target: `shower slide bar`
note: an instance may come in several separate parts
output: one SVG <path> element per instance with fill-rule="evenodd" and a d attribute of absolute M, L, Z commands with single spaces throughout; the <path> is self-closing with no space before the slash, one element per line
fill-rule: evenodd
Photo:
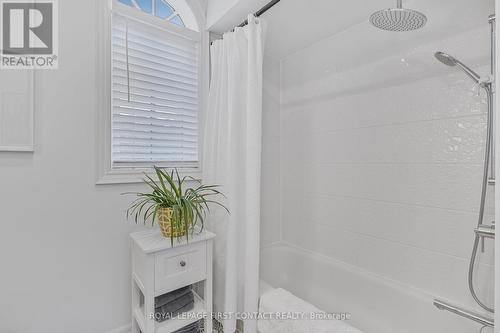
<path fill-rule="evenodd" d="M 469 311 L 441 300 L 435 299 L 433 303 L 438 309 L 447 311 L 476 322 L 482 325 L 490 327 L 494 327 L 494 319 L 490 318 L 484 316 L 471 311 Z"/>

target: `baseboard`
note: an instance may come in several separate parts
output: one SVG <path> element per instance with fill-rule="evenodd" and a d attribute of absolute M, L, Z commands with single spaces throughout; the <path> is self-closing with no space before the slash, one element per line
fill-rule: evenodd
<path fill-rule="evenodd" d="M 112 330 L 105 333 L 131 333 L 131 324 L 129 324 L 124 326 L 123 326 Z"/>

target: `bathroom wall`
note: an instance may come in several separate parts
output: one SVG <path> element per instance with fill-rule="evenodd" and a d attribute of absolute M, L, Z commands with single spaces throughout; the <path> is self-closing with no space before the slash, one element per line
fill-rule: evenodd
<path fill-rule="evenodd" d="M 446 50 L 483 74 L 488 74 L 489 34 L 487 25 L 459 33 L 435 36 L 431 39 L 403 41 L 403 35 L 392 35 L 398 42 L 383 48 L 371 42 L 374 33 L 391 34 L 374 30 L 366 22 L 311 46 L 284 59 L 281 64 L 281 149 L 282 241 L 301 249 L 329 257 L 412 289 L 479 310 L 469 294 L 467 286 L 467 271 L 479 204 L 485 137 L 486 104 L 484 94 L 477 96 L 477 88 L 463 73 L 439 63 L 432 57 L 436 50 Z M 476 281 L 482 298 L 493 304 L 493 243 L 487 241 L 485 254 L 481 254 Z M 485 222 L 493 220 L 493 201 L 490 197 Z"/>
<path fill-rule="evenodd" d="M 280 241 L 280 223 L 281 217 L 280 184 L 280 62 L 271 58 L 265 57 L 263 67 L 263 128 L 262 163 L 261 196 L 261 248 Z"/>

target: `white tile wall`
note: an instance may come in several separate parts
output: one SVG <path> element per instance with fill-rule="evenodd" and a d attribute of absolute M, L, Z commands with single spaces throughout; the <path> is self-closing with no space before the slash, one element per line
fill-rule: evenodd
<path fill-rule="evenodd" d="M 280 209 L 281 205 L 280 200 L 280 96 L 280 62 L 269 58 L 265 58 L 263 68 L 263 136 L 262 159 L 262 164 L 261 223 L 261 246 L 263 247 L 275 243 L 280 240 Z"/>
<path fill-rule="evenodd" d="M 282 240 L 305 249 L 314 251 L 437 296 L 477 309 L 467 289 L 467 271 L 479 203 L 486 124 L 486 106 L 484 94 L 477 96 L 477 87 L 461 73 L 434 60 L 433 52 L 442 49 L 469 61 L 469 65 L 483 74 L 487 73 L 488 32 L 485 26 L 447 38 L 388 54 L 377 53 L 383 57 L 366 59 L 365 63 L 340 68 L 334 59 L 316 55 L 335 54 L 335 44 L 329 39 L 284 59 L 281 64 L 281 115 L 279 147 L 273 148 L 275 138 L 270 141 L 269 156 L 280 153 L 282 216 Z M 485 253 L 480 255 L 477 280 L 481 295 L 491 304 L 493 292 L 493 243 L 487 241 Z M 487 208 L 487 221 L 493 219 L 494 209 L 490 197 Z M 351 30 L 336 38 L 351 38 L 359 32 Z"/>

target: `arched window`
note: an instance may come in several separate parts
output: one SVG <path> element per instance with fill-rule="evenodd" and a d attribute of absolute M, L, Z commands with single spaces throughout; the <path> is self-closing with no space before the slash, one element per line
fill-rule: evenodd
<path fill-rule="evenodd" d="M 200 101 L 201 35 L 195 16 L 184 0 L 113 0 L 111 42 L 111 101 L 110 162 L 112 170 L 131 170 L 146 169 L 154 165 L 166 167 L 186 168 L 192 171 L 198 168 L 198 116 Z"/>
<path fill-rule="evenodd" d="M 187 5 L 183 0 L 169 0 L 171 1 L 163 0 L 118 0 L 119 2 L 136 9 L 152 15 L 161 19 L 166 20 L 178 26 L 185 27 L 198 31 L 198 26 L 195 17 Z"/>

